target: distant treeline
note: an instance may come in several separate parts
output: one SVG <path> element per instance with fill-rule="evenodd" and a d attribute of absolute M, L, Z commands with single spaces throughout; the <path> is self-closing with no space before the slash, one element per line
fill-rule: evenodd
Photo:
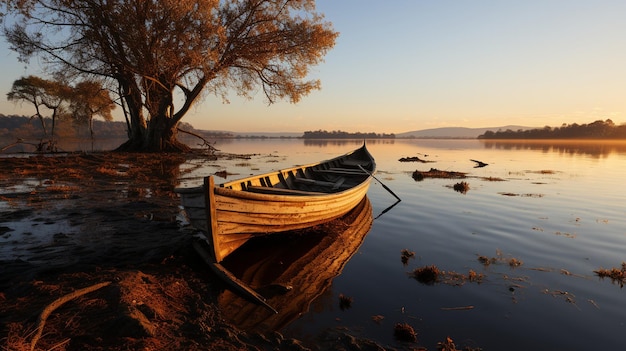
<path fill-rule="evenodd" d="M 7 142 L 18 138 L 23 139 L 38 139 L 46 137 L 40 121 L 36 118 L 15 115 L 7 116 L 0 113 L 0 139 Z M 94 134 L 96 138 L 104 139 L 109 138 L 127 138 L 127 127 L 126 122 L 94 120 L 93 122 Z M 83 125 L 76 125 L 66 120 L 57 120 L 57 125 L 55 133 L 55 137 L 62 138 L 89 138 L 90 134 L 87 126 Z M 199 135 L 207 139 L 222 138 L 233 138 L 234 134 L 226 132 L 217 132 L 200 130 L 196 130 L 191 124 L 183 122 L 179 124 L 179 129 Z M 44 118 L 44 122 L 49 127 L 52 123 L 51 118 Z M 189 137 L 184 132 L 178 135 L 182 138 Z"/>
<path fill-rule="evenodd" d="M 41 122 L 38 118 L 13 115 L 7 116 L 0 113 L 0 139 L 9 140 L 5 138 L 37 139 L 45 137 Z M 99 138 L 103 138 L 107 137 L 118 138 L 127 136 L 126 125 L 124 122 L 110 122 L 99 120 L 93 120 L 94 135 Z M 55 137 L 90 137 L 88 125 L 77 125 L 68 120 L 61 119 L 56 121 Z M 43 118 L 44 122 L 48 129 L 52 124 L 52 118 Z"/>
<path fill-rule="evenodd" d="M 395 134 L 381 134 L 370 132 L 372 133 L 363 133 L 359 132 L 355 133 L 350 133 L 342 131 L 333 131 L 320 130 L 316 131 L 305 131 L 303 137 L 305 139 L 384 139 L 395 139 Z"/>
<path fill-rule="evenodd" d="M 600 120 L 587 124 L 564 124 L 560 127 L 554 127 L 546 126 L 543 128 L 524 130 L 519 130 L 515 131 L 508 129 L 504 131 L 488 131 L 483 134 L 478 136 L 479 139 L 626 139 L 626 124 L 619 125 L 615 125 L 612 120 L 608 119 L 604 121 Z"/>

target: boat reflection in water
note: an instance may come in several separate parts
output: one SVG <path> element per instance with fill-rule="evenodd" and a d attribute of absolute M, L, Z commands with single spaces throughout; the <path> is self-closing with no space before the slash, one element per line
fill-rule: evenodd
<path fill-rule="evenodd" d="M 221 264 L 248 285 L 256 290 L 267 299 L 267 303 L 277 310 L 278 314 L 259 304 L 245 299 L 230 290 L 224 290 L 217 299 L 225 318 L 243 330 L 263 332 L 279 330 L 308 310 L 311 302 L 329 288 L 333 279 L 341 273 L 345 265 L 358 250 L 371 227 L 373 220 L 371 202 L 365 197 L 358 205 L 343 217 L 322 225 L 294 232 L 289 235 L 271 236 L 253 239 L 227 257 Z"/>

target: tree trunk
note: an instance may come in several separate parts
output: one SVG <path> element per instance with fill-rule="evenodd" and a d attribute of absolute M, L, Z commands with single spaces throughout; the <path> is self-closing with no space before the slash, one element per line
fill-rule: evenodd
<path fill-rule="evenodd" d="M 169 116 L 170 104 L 165 105 L 157 110 L 147 124 L 140 111 L 136 108 L 141 105 L 127 100 L 131 122 L 131 128 L 129 140 L 117 148 L 116 151 L 135 152 L 186 152 L 191 148 L 177 140 L 177 123 Z"/>
<path fill-rule="evenodd" d="M 177 130 L 178 120 L 172 116 L 173 107 L 173 88 L 168 89 L 163 81 L 156 85 L 153 81 L 143 81 L 149 91 L 145 104 L 142 100 L 141 90 L 132 77 L 117 77 L 127 107 L 130 121 L 129 140 L 116 149 L 116 151 L 143 152 L 181 152 L 190 151 L 189 147 L 177 140 Z M 151 116 L 147 122 L 143 115 L 144 110 Z"/>

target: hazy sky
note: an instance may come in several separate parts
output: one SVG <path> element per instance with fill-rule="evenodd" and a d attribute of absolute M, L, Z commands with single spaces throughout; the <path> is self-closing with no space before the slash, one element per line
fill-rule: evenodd
<path fill-rule="evenodd" d="M 299 132 L 316 129 L 388 133 L 449 126 L 488 127 L 512 124 L 530 126 L 558 126 L 564 123 L 588 123 L 598 119 L 612 118 L 615 123 L 626 123 L 626 0 L 410 0 L 383 1 L 361 0 L 322 0 L 317 2 L 318 9 L 340 34 L 335 46 L 325 58 L 325 63 L 313 68 L 311 76 L 322 80 L 322 90 L 314 92 L 295 105 L 283 101 L 268 107 L 260 91 L 254 100 L 243 100 L 231 95 L 229 105 L 212 96 L 205 97 L 183 120 L 198 128 L 244 132 L 249 131 Z M 35 59 L 26 70 L 6 48 L 6 43 L 2 39 L 0 59 L 3 71 L 0 81 L 0 113 L 33 114 L 32 107 L 25 105 L 22 109 L 4 98 L 14 80 L 24 75 L 40 73 Z"/>

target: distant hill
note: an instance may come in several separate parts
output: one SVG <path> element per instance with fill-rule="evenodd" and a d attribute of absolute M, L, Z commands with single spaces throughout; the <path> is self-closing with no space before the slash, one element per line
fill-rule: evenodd
<path fill-rule="evenodd" d="M 420 138 L 424 139 L 449 138 L 464 138 L 471 139 L 476 138 L 480 135 L 484 134 L 487 131 L 491 131 L 495 132 L 502 129 L 504 131 L 509 129 L 514 131 L 534 129 L 534 127 L 511 125 L 507 126 L 496 127 L 476 128 L 454 127 L 449 127 L 429 129 L 420 130 L 401 133 L 396 134 L 396 138 Z"/>

